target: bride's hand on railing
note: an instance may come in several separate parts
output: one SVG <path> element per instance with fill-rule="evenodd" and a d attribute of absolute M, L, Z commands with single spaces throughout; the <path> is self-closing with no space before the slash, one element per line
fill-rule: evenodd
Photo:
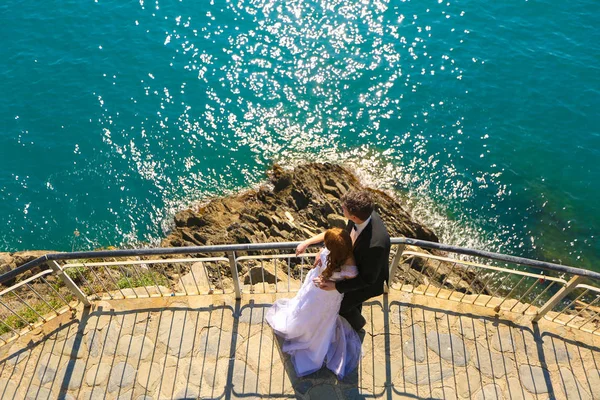
<path fill-rule="evenodd" d="M 301 254 L 305 253 L 306 249 L 312 244 L 305 240 L 305 241 L 301 242 L 296 248 L 295 255 L 298 256 Z M 316 254 L 315 260 L 313 266 L 313 268 L 321 265 L 321 253 L 323 249 Z"/>
<path fill-rule="evenodd" d="M 302 241 L 296 248 L 295 255 L 298 256 L 303 253 L 305 252 L 309 245 L 310 244 L 306 242 L 308 241 Z"/>

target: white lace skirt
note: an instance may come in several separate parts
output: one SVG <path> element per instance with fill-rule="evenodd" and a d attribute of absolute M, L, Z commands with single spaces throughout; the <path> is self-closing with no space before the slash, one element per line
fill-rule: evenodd
<path fill-rule="evenodd" d="M 292 360 L 297 376 L 304 376 L 320 370 L 324 364 L 341 379 L 356 367 L 361 355 L 361 343 L 358 335 L 344 318 L 338 315 L 343 295 L 336 290 L 328 291 L 322 290 L 314 286 L 311 280 L 320 274 L 320 268 L 314 268 L 307 274 L 304 282 L 295 298 L 277 300 L 267 312 L 266 319 L 278 336 L 285 339 L 282 350 L 292 356 Z"/>

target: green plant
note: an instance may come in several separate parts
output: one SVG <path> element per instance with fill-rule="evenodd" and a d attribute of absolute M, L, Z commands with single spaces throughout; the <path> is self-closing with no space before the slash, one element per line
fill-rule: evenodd
<path fill-rule="evenodd" d="M 157 272 L 153 271 L 149 271 L 144 273 L 143 273 L 138 276 L 122 277 L 117 282 L 119 289 L 128 288 L 140 287 L 145 286 L 153 286 L 157 284 L 159 285 L 166 286 L 168 283 L 166 277 Z"/>
<path fill-rule="evenodd" d="M 27 300 L 30 307 L 27 306 L 21 303 L 12 303 L 15 304 L 21 304 L 21 308 L 19 310 L 13 309 L 17 315 L 11 314 L 4 318 L 2 323 L 0 321 L 0 336 L 12 330 L 5 324 L 7 324 L 15 330 L 17 331 L 27 326 L 27 323 L 33 324 L 40 320 L 39 315 L 46 317 L 45 316 L 58 310 L 66 305 L 64 301 L 53 292 L 46 295 L 49 297 L 45 297 L 45 301 L 40 301 L 32 302 L 32 300 Z M 74 295 L 70 293 L 60 293 L 66 302 L 70 302 L 74 299 Z M 9 299 L 13 299 L 9 293 L 8 295 Z"/>
<path fill-rule="evenodd" d="M 13 314 L 4 319 L 4 323 L 0 323 L 0 335 L 10 331 L 6 324 L 10 325 L 13 329 L 18 330 L 23 328 L 27 325 L 25 322 L 32 324 L 40 320 L 38 315 L 44 316 L 53 310 L 50 307 L 53 307 L 55 310 L 61 307 L 65 304 L 57 299 L 46 300 L 50 306 L 43 302 L 41 302 L 30 304 L 31 308 L 24 305 L 20 310 L 16 312 L 17 316 Z"/>
<path fill-rule="evenodd" d="M 70 268 L 64 270 L 65 274 L 75 283 L 79 285 L 85 283 L 86 279 L 89 283 L 90 277 L 90 272 L 88 267 L 83 266 Z"/>

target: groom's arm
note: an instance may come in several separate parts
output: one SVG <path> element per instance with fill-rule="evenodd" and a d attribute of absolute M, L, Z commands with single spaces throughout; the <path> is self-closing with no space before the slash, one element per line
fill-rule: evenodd
<path fill-rule="evenodd" d="M 344 293 L 361 289 L 373 285 L 379 277 L 381 273 L 382 265 L 384 265 L 384 259 L 386 255 L 385 249 L 381 247 L 374 247 L 363 253 L 362 257 L 357 262 L 358 274 L 356 278 L 336 282 L 335 287 L 339 293 Z"/>

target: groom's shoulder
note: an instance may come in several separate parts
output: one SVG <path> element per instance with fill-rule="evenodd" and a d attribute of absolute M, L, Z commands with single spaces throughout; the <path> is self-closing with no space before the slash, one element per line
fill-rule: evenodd
<path fill-rule="evenodd" d="M 373 222 L 373 228 L 383 232 L 388 233 L 385 224 L 378 213 L 375 211 L 372 212 L 371 218 Z"/>
<path fill-rule="evenodd" d="M 373 225 L 372 233 L 372 237 L 371 246 L 386 246 L 389 244 L 390 238 L 389 234 L 385 225 L 378 213 L 374 211 L 371 216 Z"/>

